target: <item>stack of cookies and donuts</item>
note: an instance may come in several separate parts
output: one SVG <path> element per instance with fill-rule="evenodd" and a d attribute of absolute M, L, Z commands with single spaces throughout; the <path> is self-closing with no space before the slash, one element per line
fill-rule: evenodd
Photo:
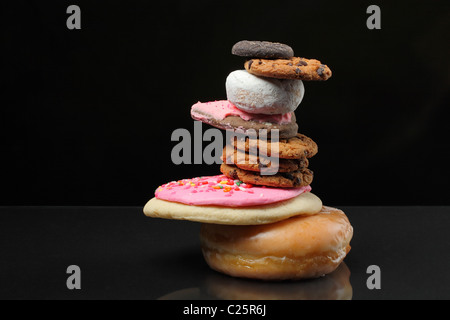
<path fill-rule="evenodd" d="M 311 192 L 313 173 L 308 167 L 310 159 L 318 152 L 318 146 L 312 139 L 299 132 L 295 112 L 303 98 L 305 90 L 303 81 L 324 81 L 331 77 L 331 69 L 317 60 L 295 57 L 292 48 L 285 44 L 263 41 L 241 41 L 232 46 L 232 54 L 245 58 L 244 69 L 231 72 L 225 82 L 227 100 L 194 103 L 191 109 L 191 118 L 228 131 L 239 131 L 245 138 L 228 140 L 222 154 L 221 175 L 187 178 L 164 184 L 157 188 L 154 197 L 144 206 L 144 213 L 150 217 L 195 221 L 201 223 L 200 237 L 203 255 L 207 263 L 212 269 L 231 276 L 267 280 L 303 279 L 321 277 L 334 271 L 341 263 L 349 251 L 353 229 L 346 215 L 341 210 L 323 205 L 319 197 Z M 263 171 L 268 168 L 274 169 L 266 175 Z M 264 132 L 264 138 L 257 133 Z"/>

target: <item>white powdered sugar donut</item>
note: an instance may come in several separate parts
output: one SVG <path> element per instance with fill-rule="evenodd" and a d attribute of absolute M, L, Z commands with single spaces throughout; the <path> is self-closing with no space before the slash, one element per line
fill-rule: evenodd
<path fill-rule="evenodd" d="M 249 73 L 245 70 L 237 70 L 230 73 L 226 80 L 226 87 L 227 99 L 231 102 L 238 108 L 248 113 L 265 114 L 283 114 L 295 111 L 298 106 L 301 102 L 303 98 L 305 89 L 302 80 L 297 80 L 279 79 L 262 77 L 256 76 Z"/>

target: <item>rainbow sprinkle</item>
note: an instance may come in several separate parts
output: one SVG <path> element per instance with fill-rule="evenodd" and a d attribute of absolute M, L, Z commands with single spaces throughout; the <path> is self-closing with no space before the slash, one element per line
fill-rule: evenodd
<path fill-rule="evenodd" d="M 184 179 L 167 183 L 160 186 L 156 189 L 155 194 L 163 190 L 170 190 L 182 187 L 182 189 L 187 189 L 194 188 L 190 193 L 204 192 L 208 192 L 212 191 L 214 192 L 221 191 L 227 193 L 227 196 L 231 196 L 234 192 L 241 191 L 239 192 L 255 193 L 251 189 L 253 185 L 245 183 L 239 180 L 234 180 L 229 178 L 223 175 L 217 177 L 215 180 L 216 184 L 210 177 L 198 177 L 190 179 Z"/>

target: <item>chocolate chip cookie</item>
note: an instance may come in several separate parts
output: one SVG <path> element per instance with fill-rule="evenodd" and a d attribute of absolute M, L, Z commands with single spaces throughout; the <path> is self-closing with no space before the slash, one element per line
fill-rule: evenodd
<path fill-rule="evenodd" d="M 250 183 L 250 184 L 284 188 L 307 186 L 312 183 L 313 177 L 313 172 L 306 168 L 292 172 L 278 173 L 274 175 L 260 175 L 259 173 L 251 171 L 243 170 L 235 166 L 223 163 L 220 168 L 221 172 L 225 175 L 231 179 L 237 179 L 246 183 Z"/>
<path fill-rule="evenodd" d="M 331 77 L 332 73 L 328 66 L 315 59 L 308 59 L 297 57 L 293 57 L 289 59 L 278 59 L 274 60 L 264 59 L 253 59 L 246 61 L 244 65 L 246 70 L 250 73 L 259 76 L 283 79 L 295 79 L 307 81 L 314 81 L 326 80 Z"/>
<path fill-rule="evenodd" d="M 287 59 L 293 57 L 294 55 L 293 49 L 289 46 L 285 44 L 265 41 L 252 41 L 244 40 L 236 43 L 232 48 L 232 54 L 235 55 L 250 58 L 278 59 L 283 58 Z"/>
<path fill-rule="evenodd" d="M 283 138 L 279 139 L 279 142 L 272 146 L 275 142 L 269 141 L 271 140 L 260 142 L 259 139 L 246 138 L 242 141 L 236 139 L 232 139 L 231 144 L 236 148 L 246 152 L 255 153 L 256 151 L 261 155 L 261 147 L 267 156 L 271 156 L 271 150 L 275 150 L 278 146 L 279 159 L 299 159 L 305 157 L 310 158 L 317 154 L 318 150 L 317 144 L 310 138 L 302 134 L 299 133 L 294 137 L 286 139 Z"/>
<path fill-rule="evenodd" d="M 275 172 L 290 172 L 300 170 L 308 167 L 309 163 L 308 159 L 305 157 L 298 159 L 279 159 L 278 164 L 275 162 L 271 162 L 271 159 L 267 157 L 263 157 L 256 155 L 250 154 L 240 150 L 236 149 L 231 145 L 226 145 L 223 150 L 222 158 L 223 162 L 230 165 L 234 165 L 241 169 L 249 171 L 261 172 L 261 169 L 265 168 L 268 169 L 275 170 Z"/>

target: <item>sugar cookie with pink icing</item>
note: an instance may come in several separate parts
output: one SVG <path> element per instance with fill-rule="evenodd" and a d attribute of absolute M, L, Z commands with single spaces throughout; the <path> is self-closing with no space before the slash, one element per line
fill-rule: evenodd
<path fill-rule="evenodd" d="M 291 112 L 283 114 L 254 114 L 243 111 L 237 108 L 234 104 L 227 100 L 221 100 L 202 103 L 198 102 L 191 107 L 191 117 L 195 120 L 201 121 L 220 129 L 229 130 L 241 130 L 243 134 L 254 132 L 258 135 L 261 130 L 267 130 L 267 136 L 271 137 L 271 130 L 278 130 L 279 137 L 287 139 L 296 136 L 298 129 L 295 114 Z"/>
<path fill-rule="evenodd" d="M 310 192 L 311 186 L 285 189 L 281 188 L 258 187 L 235 180 L 230 179 L 223 175 L 218 176 L 202 177 L 175 181 L 162 185 L 156 190 L 155 197 L 148 202 L 144 208 L 145 215 L 152 217 L 231 225 L 250 225 L 271 223 L 299 215 L 310 215 L 319 212 L 323 206 L 320 199 Z"/>

